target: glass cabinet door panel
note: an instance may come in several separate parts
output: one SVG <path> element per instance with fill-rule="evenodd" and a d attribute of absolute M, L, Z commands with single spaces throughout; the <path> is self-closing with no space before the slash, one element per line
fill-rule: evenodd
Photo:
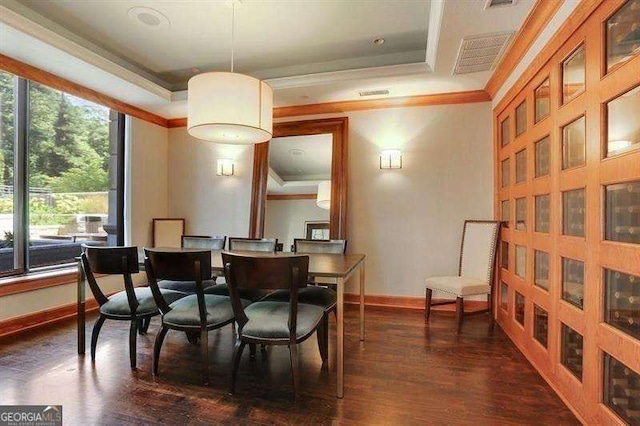
<path fill-rule="evenodd" d="M 579 379 L 582 380 L 583 360 L 583 336 L 562 322 L 561 339 L 561 363 L 572 373 Z"/>
<path fill-rule="evenodd" d="M 516 136 L 518 136 L 526 131 L 526 101 L 524 101 L 516 107 Z"/>
<path fill-rule="evenodd" d="M 505 146 L 509 143 L 510 139 L 510 132 L 509 117 L 506 117 L 501 123 L 501 146 Z"/>
<path fill-rule="evenodd" d="M 501 267 L 505 269 L 508 269 L 509 259 L 509 246 L 508 242 L 502 240 L 501 245 Z"/>
<path fill-rule="evenodd" d="M 639 340 L 640 340 L 640 276 L 635 276 L 612 270 L 605 269 L 605 296 L 606 300 L 605 309 L 605 322 Z"/>
<path fill-rule="evenodd" d="M 607 116 L 607 142 L 605 147 L 607 156 L 613 156 L 630 150 L 636 147 L 640 144 L 640 111 L 640 85 L 634 89 L 620 96 L 606 104 Z"/>
<path fill-rule="evenodd" d="M 526 246 L 520 246 L 516 245 L 516 275 L 524 279 L 526 272 Z"/>
<path fill-rule="evenodd" d="M 503 200 L 501 203 L 501 216 L 502 224 L 503 226 L 508 228 L 509 227 L 510 217 L 510 201 L 508 200 Z"/>
<path fill-rule="evenodd" d="M 581 166 L 585 164 L 585 117 L 583 116 L 563 127 L 562 134 L 562 169 L 564 170 L 569 168 Z"/>
<path fill-rule="evenodd" d="M 572 236 L 583 237 L 585 236 L 585 193 L 584 189 L 580 189 L 563 192 L 563 234 Z"/>
<path fill-rule="evenodd" d="M 536 123 L 545 118 L 549 115 L 550 111 L 550 85 L 549 78 L 547 78 L 536 88 L 535 93 L 535 121 Z"/>
<path fill-rule="evenodd" d="M 562 258 L 562 299 L 583 310 L 584 302 L 584 264 L 583 262 L 567 258 Z"/>
<path fill-rule="evenodd" d="M 605 237 L 607 240 L 638 244 L 640 244 L 640 181 L 610 185 L 605 187 L 605 196 L 606 200 L 605 211 Z"/>
<path fill-rule="evenodd" d="M 510 159 L 508 158 L 501 162 L 501 184 L 503 188 L 509 186 L 510 182 Z"/>
<path fill-rule="evenodd" d="M 515 305 L 514 316 L 517 322 L 524 326 L 525 318 L 525 296 L 520 293 L 516 291 L 515 294 Z"/>
<path fill-rule="evenodd" d="M 535 196 L 535 231 L 543 233 L 549 233 L 550 223 L 550 194 L 546 194 L 542 195 Z"/>
<path fill-rule="evenodd" d="M 508 308 L 508 286 L 505 282 L 501 281 L 500 300 L 500 306 L 503 310 L 507 310 Z"/>
<path fill-rule="evenodd" d="M 516 153 L 516 177 L 515 182 L 520 183 L 525 181 L 527 177 L 526 151 L 526 148 Z"/>
<path fill-rule="evenodd" d="M 576 49 L 571 56 L 564 61 L 562 65 L 562 79 L 563 83 L 562 102 L 564 104 L 573 99 L 585 91 L 585 49 L 584 45 L 582 45 Z"/>
<path fill-rule="evenodd" d="M 534 304 L 534 312 L 533 335 L 535 339 L 539 342 L 546 348 L 548 347 L 548 314 L 545 310 Z"/>
<path fill-rule="evenodd" d="M 606 31 L 607 71 L 611 70 L 614 66 L 629 59 L 635 55 L 640 54 L 640 0 L 629 0 L 613 15 L 606 22 Z"/>
<path fill-rule="evenodd" d="M 639 374 L 615 358 L 605 352 L 604 355 L 604 390 L 603 403 L 607 406 L 623 419 L 626 424 L 633 425 L 640 425 L 640 374 Z"/>
<path fill-rule="evenodd" d="M 543 289 L 548 291 L 549 287 L 549 257 L 548 253 L 541 251 L 535 250 L 534 255 L 534 284 L 539 287 Z"/>
<path fill-rule="evenodd" d="M 526 230 L 526 198 L 517 198 L 516 201 L 516 229 L 521 230 Z"/>
<path fill-rule="evenodd" d="M 544 176 L 549 175 L 550 169 L 550 157 L 549 136 L 548 136 L 535 143 L 535 178 Z"/>

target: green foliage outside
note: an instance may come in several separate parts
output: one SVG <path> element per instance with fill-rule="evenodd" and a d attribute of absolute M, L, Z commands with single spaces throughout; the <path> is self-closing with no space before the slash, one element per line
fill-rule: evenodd
<path fill-rule="evenodd" d="M 108 109 L 82 100 L 36 83 L 29 83 L 29 90 L 28 165 L 29 184 L 31 189 L 36 188 L 50 192 L 48 203 L 44 197 L 31 195 L 29 203 L 29 216 L 31 225 L 62 224 L 74 222 L 76 213 L 108 213 L 108 202 L 105 194 L 97 194 L 90 196 L 78 196 L 68 193 L 85 192 L 108 192 L 109 140 Z M 14 160 L 14 80 L 11 74 L 0 72 L 0 185 L 13 186 Z M 0 213 L 13 213 L 13 196 L 0 196 Z"/>

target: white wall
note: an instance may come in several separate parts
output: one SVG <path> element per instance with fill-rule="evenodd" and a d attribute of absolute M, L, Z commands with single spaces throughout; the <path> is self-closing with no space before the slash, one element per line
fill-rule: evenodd
<path fill-rule="evenodd" d="M 131 244 L 143 246 L 151 243 L 151 218 L 167 216 L 167 171 L 168 133 L 167 129 L 138 119 L 132 119 L 129 123 L 128 156 L 127 160 L 130 165 L 130 175 L 131 189 L 128 198 L 128 221 L 131 226 L 129 234 Z M 76 287 L 75 279 L 68 284 L 6 296 L 0 298 L 0 321 L 76 302 Z M 116 277 L 104 277 L 99 280 L 105 293 L 115 292 L 123 289 L 123 283 Z M 134 276 L 134 283 L 146 282 L 146 276 L 143 272 Z M 89 300 L 92 296 L 87 285 L 86 293 Z"/>
<path fill-rule="evenodd" d="M 268 238 L 278 238 L 279 242 L 284 244 L 284 251 L 290 251 L 294 238 L 305 238 L 306 232 L 305 221 L 329 221 L 329 210 L 319 208 L 314 200 L 268 200 L 266 205 L 265 226 L 265 232 L 264 236 Z"/>
<path fill-rule="evenodd" d="M 191 138 L 184 127 L 169 129 L 168 179 L 169 215 L 173 217 L 185 217 L 187 234 L 208 235 L 225 235 L 233 237 L 248 237 L 249 226 L 253 161 L 253 146 L 248 146 L 216 144 Z M 224 158 L 233 159 L 235 168 L 233 177 L 216 176 L 216 161 Z"/>

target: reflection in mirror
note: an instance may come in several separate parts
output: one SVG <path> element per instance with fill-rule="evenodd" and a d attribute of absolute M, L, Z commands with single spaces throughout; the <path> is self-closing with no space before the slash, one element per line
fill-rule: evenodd
<path fill-rule="evenodd" d="M 267 186 L 267 199 L 265 213 L 265 229 L 264 236 L 268 238 L 277 238 L 282 245 L 279 249 L 287 252 L 292 250 L 294 238 L 329 239 L 332 152 L 333 138 L 332 134 L 313 135 L 281 137 L 273 138 L 269 143 L 269 164 Z"/>

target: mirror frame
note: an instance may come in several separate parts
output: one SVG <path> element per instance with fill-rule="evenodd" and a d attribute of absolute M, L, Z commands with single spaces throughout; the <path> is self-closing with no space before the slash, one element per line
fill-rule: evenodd
<path fill-rule="evenodd" d="M 273 128 L 273 137 L 301 136 L 331 133 L 333 137 L 332 152 L 331 179 L 330 239 L 346 239 L 347 209 L 348 117 L 343 117 L 334 118 L 274 123 Z M 269 147 L 269 141 L 263 143 L 255 145 L 254 150 L 253 176 L 251 202 L 251 208 L 249 236 L 253 238 L 264 238 L 265 212 L 267 197 L 267 190 Z"/>

